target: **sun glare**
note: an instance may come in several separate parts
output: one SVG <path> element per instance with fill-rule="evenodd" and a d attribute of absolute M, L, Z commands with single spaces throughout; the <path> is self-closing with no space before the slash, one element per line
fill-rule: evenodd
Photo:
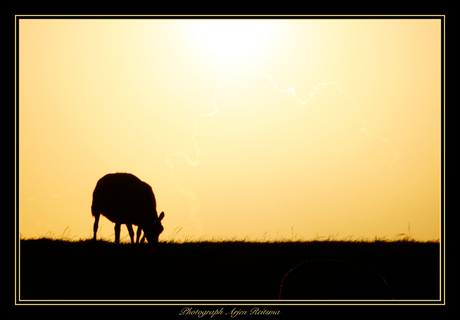
<path fill-rule="evenodd" d="M 21 235 L 26 238 L 63 233 L 82 238 L 93 237 L 92 195 L 97 181 L 107 173 L 128 172 L 151 185 L 158 204 L 158 212 L 165 211 L 163 240 L 174 237 L 180 229 L 179 238 L 193 236 L 197 239 L 238 238 L 287 238 L 308 239 L 340 233 L 338 237 L 391 237 L 406 230 L 409 223 L 417 239 L 439 239 L 441 198 L 441 43 L 442 29 L 439 19 L 328 19 L 318 18 L 292 19 L 269 16 L 252 17 L 180 18 L 36 19 L 29 17 L 18 22 L 17 100 L 18 124 L 18 221 Z M 99 226 L 98 237 L 114 240 L 114 224 L 104 217 Z M 120 238 L 130 240 L 125 225 Z"/>
<path fill-rule="evenodd" d="M 240 65 L 248 63 L 255 59 L 268 50 L 270 43 L 275 37 L 277 30 L 276 22 L 268 20 L 196 20 L 194 21 L 189 21 L 186 27 L 188 36 L 193 46 L 203 54 L 207 59 L 211 59 L 214 62 L 222 62 Z"/>

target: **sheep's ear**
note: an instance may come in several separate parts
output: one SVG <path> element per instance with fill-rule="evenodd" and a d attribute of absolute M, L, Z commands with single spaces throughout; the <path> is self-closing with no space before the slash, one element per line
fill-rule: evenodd
<path fill-rule="evenodd" d="M 165 216 L 164 212 L 161 212 L 160 216 L 159 217 L 160 222 L 164 217 Z"/>

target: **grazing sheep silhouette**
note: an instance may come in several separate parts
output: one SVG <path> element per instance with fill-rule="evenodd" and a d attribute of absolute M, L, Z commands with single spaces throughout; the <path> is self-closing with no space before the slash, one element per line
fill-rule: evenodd
<path fill-rule="evenodd" d="M 164 230 L 161 221 L 165 216 L 163 211 L 158 218 L 155 197 L 151 187 L 133 175 L 128 173 L 115 173 L 106 175 L 99 180 L 94 190 L 91 210 L 95 220 L 93 229 L 94 233 L 93 239 L 96 240 L 96 236 L 100 214 L 106 217 L 111 221 L 115 223 L 115 243 L 119 245 L 120 237 L 120 230 L 121 224 L 126 224 L 132 243 L 134 242 L 134 233 L 132 225 L 139 226 L 137 233 L 137 240 L 139 241 L 141 231 L 144 231 L 144 235 L 147 239 L 149 243 L 158 243 L 159 234 Z"/>
<path fill-rule="evenodd" d="M 308 260 L 301 263 L 286 273 L 281 283 L 280 290 L 279 299 L 292 300 L 387 300 L 392 298 L 387 286 L 385 279 L 376 272 L 370 269 L 356 267 L 341 260 L 326 260 Z"/>

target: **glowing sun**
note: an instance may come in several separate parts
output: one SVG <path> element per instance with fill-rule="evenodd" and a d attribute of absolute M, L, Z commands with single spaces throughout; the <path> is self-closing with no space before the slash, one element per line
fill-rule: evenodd
<path fill-rule="evenodd" d="M 198 20 L 190 21 L 187 25 L 187 33 L 195 48 L 201 51 L 206 59 L 210 59 L 214 62 L 223 62 L 227 64 L 244 64 L 258 58 L 263 53 L 268 50 L 277 32 L 276 21 L 270 20 L 235 20 Z"/>

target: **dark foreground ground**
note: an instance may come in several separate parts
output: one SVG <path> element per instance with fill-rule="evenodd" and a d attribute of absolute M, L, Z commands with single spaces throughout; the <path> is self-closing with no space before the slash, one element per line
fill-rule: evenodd
<path fill-rule="evenodd" d="M 26 300 L 176 300 L 279 300 L 281 282 L 286 273 L 300 263 L 310 259 L 319 262 L 334 260 L 330 263 L 308 263 L 300 280 L 294 279 L 293 283 L 302 283 L 302 289 L 309 294 L 308 299 L 324 299 L 331 290 L 337 292 L 355 283 L 347 270 L 354 266 L 360 267 L 352 271 L 376 272 L 385 279 L 389 293 L 394 300 L 440 300 L 440 247 L 439 243 L 402 241 L 392 242 L 345 242 L 339 241 L 260 243 L 243 242 L 161 243 L 156 246 L 124 244 L 118 246 L 104 241 L 87 241 L 71 242 L 46 239 L 20 240 L 19 269 L 19 300 Z M 372 295 L 365 290 L 359 299 L 374 299 Z M 342 299 L 347 299 L 347 289 L 346 290 Z M 330 288 L 324 297 L 324 288 Z"/>

